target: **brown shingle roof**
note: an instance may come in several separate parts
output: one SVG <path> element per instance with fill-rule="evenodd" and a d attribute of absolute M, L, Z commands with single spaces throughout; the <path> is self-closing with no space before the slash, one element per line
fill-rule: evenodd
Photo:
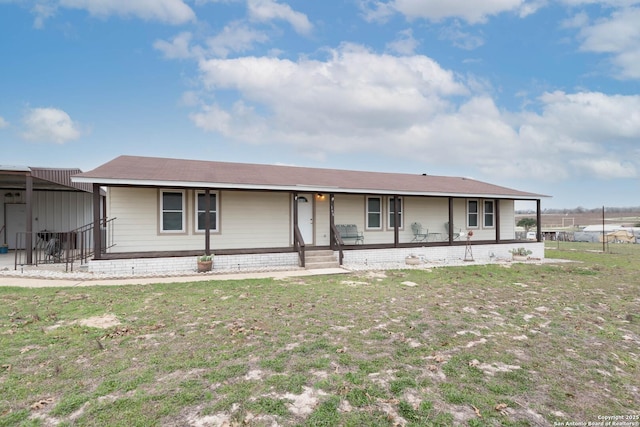
<path fill-rule="evenodd" d="M 168 187 L 255 189 L 312 192 L 436 195 L 465 196 L 490 196 L 499 198 L 534 199 L 547 196 L 515 190 L 466 178 L 394 173 L 368 172 L 347 170 L 252 164 L 130 156 L 121 156 L 95 169 L 78 175 L 72 179 L 76 182 L 97 183 L 103 185 L 122 185 L 139 186 L 146 185 Z"/>

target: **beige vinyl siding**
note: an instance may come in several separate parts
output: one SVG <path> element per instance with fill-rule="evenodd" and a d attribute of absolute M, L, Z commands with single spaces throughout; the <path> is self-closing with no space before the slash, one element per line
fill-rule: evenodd
<path fill-rule="evenodd" d="M 228 249 L 289 247 L 292 226 L 291 213 L 291 197 L 289 193 L 270 192 L 220 191 L 220 232 L 212 235 L 211 246 L 214 251 L 216 247 Z"/>
<path fill-rule="evenodd" d="M 292 243 L 292 195 L 286 192 L 222 191 L 216 192 L 218 199 L 219 230 L 211 233 L 211 250 L 290 247 Z M 108 196 L 107 211 L 108 218 L 116 218 L 113 229 L 114 252 L 197 250 L 204 250 L 204 233 L 195 231 L 195 190 L 186 190 L 186 234 L 159 233 L 159 189 L 145 188 L 111 187 Z M 445 224 L 448 220 L 449 199 L 445 197 L 403 197 L 404 230 L 400 230 L 400 243 L 409 243 L 413 237 L 411 223 L 418 222 L 430 233 L 439 233 L 442 240 L 447 240 Z M 366 196 L 337 194 L 335 198 L 335 224 L 356 224 L 364 234 L 364 244 L 389 244 L 394 242 L 394 230 L 387 228 L 388 197 L 383 197 L 383 230 L 365 230 Z M 330 197 L 327 193 L 324 199 L 313 197 L 315 246 L 329 246 Z M 509 240 L 514 238 L 514 201 L 503 199 L 500 203 L 501 239 Z M 466 231 L 466 199 L 454 199 L 454 230 Z M 480 222 L 480 227 L 474 230 L 473 240 L 495 240 L 495 228 L 483 228 Z M 434 235 L 430 241 L 438 240 Z M 481 207 L 483 199 L 478 199 Z"/>
<path fill-rule="evenodd" d="M 137 188 L 111 187 L 108 191 L 107 214 L 109 218 L 116 218 L 111 226 L 114 246 L 111 251 L 118 252 L 153 251 L 189 249 L 183 246 L 179 239 L 185 235 L 164 235 L 159 240 L 158 225 L 159 216 L 158 205 L 158 190 L 153 188 Z"/>
<path fill-rule="evenodd" d="M 510 240 L 515 239 L 515 202 L 512 200 L 500 200 L 499 204 L 500 212 L 500 240 Z"/>
<path fill-rule="evenodd" d="M 330 198 L 328 194 L 324 194 L 324 198 L 315 198 L 314 215 L 314 224 L 315 244 L 318 246 L 328 246 L 330 243 L 330 236 L 329 232 L 330 222 Z"/>
<path fill-rule="evenodd" d="M 410 242 L 413 238 L 413 232 L 411 226 L 414 222 L 420 223 L 423 229 L 423 233 L 440 233 L 440 237 L 443 241 L 446 236 L 446 230 L 444 225 L 448 220 L 448 198 L 420 197 L 404 197 L 405 225 L 405 229 L 401 233 L 400 242 Z"/>
<path fill-rule="evenodd" d="M 186 233 L 174 234 L 159 232 L 159 189 L 113 187 L 109 189 L 108 204 L 108 217 L 117 218 L 113 226 L 113 241 L 117 244 L 112 250 L 117 252 L 191 250 L 205 250 L 204 232 L 196 232 L 194 224 L 195 197 L 193 189 L 185 191 L 186 199 Z M 214 252 L 216 248 L 230 249 L 284 247 L 289 246 L 290 234 L 290 197 L 288 193 L 222 191 L 217 193 L 219 198 L 219 231 L 211 233 L 211 247 Z"/>

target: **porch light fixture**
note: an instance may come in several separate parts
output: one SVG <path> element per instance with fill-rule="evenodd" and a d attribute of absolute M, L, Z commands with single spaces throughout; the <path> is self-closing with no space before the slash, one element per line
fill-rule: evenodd
<path fill-rule="evenodd" d="M 325 199 L 325 195 L 321 193 L 317 193 L 316 195 L 316 199 L 319 200 L 323 200 Z"/>

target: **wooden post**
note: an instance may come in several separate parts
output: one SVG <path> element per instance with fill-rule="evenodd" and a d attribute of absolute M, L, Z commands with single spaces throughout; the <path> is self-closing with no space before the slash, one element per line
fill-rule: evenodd
<path fill-rule="evenodd" d="M 211 255 L 210 246 L 210 231 L 211 227 L 210 214 L 210 189 L 206 187 L 204 196 L 205 202 L 205 255 Z M 197 200 L 196 203 L 197 205 Z"/>
<path fill-rule="evenodd" d="M 449 244 L 453 246 L 453 232 L 454 228 L 453 219 L 453 197 L 449 197 L 448 202 L 448 212 L 449 228 L 448 232 L 449 234 L 448 239 L 449 237 Z"/>
<path fill-rule="evenodd" d="M 93 187 L 93 229 L 94 251 L 94 259 L 98 260 L 101 259 L 102 251 L 102 239 L 101 226 L 102 224 L 100 216 L 101 211 L 100 204 L 101 199 L 100 192 L 100 185 L 94 182 Z M 104 220 L 106 221 L 106 216 Z"/>
<path fill-rule="evenodd" d="M 329 197 L 330 205 L 330 216 L 329 220 L 330 228 L 329 232 L 330 236 L 330 247 L 333 251 L 334 250 L 335 246 L 335 237 L 336 237 L 334 233 L 335 221 L 335 195 L 334 193 L 330 193 Z"/>
<path fill-rule="evenodd" d="M 536 215 L 537 229 L 536 238 L 538 242 L 542 242 L 542 229 L 541 208 L 541 200 L 537 198 L 536 203 Z"/>
<path fill-rule="evenodd" d="M 500 236 L 501 232 L 500 225 L 500 200 L 496 199 L 494 203 L 495 205 L 495 221 L 496 239 L 496 243 L 499 243 L 501 239 Z"/>
<path fill-rule="evenodd" d="M 398 247 L 399 243 L 399 197 L 395 194 L 393 198 L 394 202 L 394 247 Z"/>
<path fill-rule="evenodd" d="M 295 230 L 298 226 L 298 193 L 296 192 L 297 193 L 293 193 L 293 222 L 294 228 Z"/>
<path fill-rule="evenodd" d="M 603 240 L 603 253 L 606 253 L 606 246 L 605 242 L 607 241 L 606 235 L 605 224 L 605 208 L 603 204 L 602 209 L 602 224 L 603 236 L 602 234 Z"/>

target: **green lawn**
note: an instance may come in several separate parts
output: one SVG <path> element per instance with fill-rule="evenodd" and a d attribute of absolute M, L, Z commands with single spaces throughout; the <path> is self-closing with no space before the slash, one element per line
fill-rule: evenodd
<path fill-rule="evenodd" d="M 611 245 L 604 255 L 598 245 L 547 242 L 547 257 L 576 261 L 568 263 L 473 266 L 269 280 L 254 280 L 125 286 L 45 289 L 0 288 L 0 426 L 208 426 L 231 425 L 268 426 L 384 426 L 405 425 L 536 426 L 572 422 L 597 422 L 601 416 L 640 416 L 640 245 Z"/>

